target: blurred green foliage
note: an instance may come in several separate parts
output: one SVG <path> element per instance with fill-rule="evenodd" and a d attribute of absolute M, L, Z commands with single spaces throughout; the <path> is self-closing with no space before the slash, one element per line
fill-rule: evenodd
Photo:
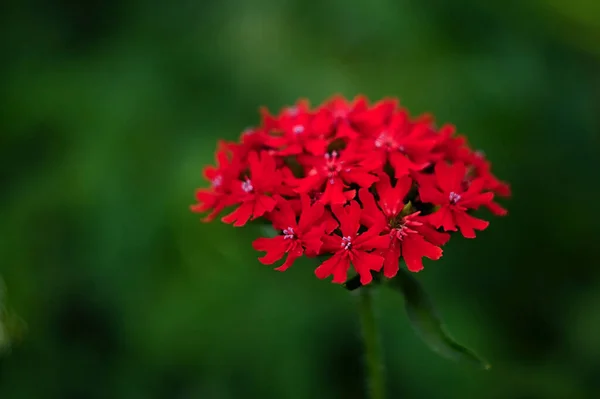
<path fill-rule="evenodd" d="M 383 328 L 390 397 L 417 398 L 580 399 L 600 396 L 600 271 L 597 252 L 600 191 L 598 161 L 600 153 L 600 12 L 598 2 L 545 0 L 483 3 L 475 0 L 274 1 L 98 1 L 7 0 L 0 5 L 1 80 L 0 103 L 0 271 L 8 288 L 12 307 L 28 324 L 27 338 L 0 361 L 0 399 L 60 398 L 363 398 L 363 368 L 354 297 L 343 289 L 313 277 L 313 265 L 303 261 L 282 274 L 259 264 L 250 244 L 258 231 L 201 222 L 187 209 L 218 138 L 234 139 L 247 126 L 257 123 L 259 104 L 275 109 L 306 96 L 315 104 L 337 92 L 350 96 L 362 92 L 374 100 L 387 95 L 398 96 L 413 113 L 433 112 L 441 122 L 452 122 L 490 157 L 497 175 L 513 183 L 509 217 L 495 220 L 476 240 L 456 239 L 446 246 L 443 260 L 428 263 L 418 276 L 432 296 L 452 334 L 494 364 L 490 372 L 482 372 L 441 359 L 418 340 L 403 316 L 401 296 L 383 290 L 376 299 Z"/>
<path fill-rule="evenodd" d="M 26 325 L 22 319 L 9 308 L 3 281 L 0 275 L 0 357 L 5 356 L 9 353 L 14 343 L 19 343 L 24 337 L 26 330 Z"/>

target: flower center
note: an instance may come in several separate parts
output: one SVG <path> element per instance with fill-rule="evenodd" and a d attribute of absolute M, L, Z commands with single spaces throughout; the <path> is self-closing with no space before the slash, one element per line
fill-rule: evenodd
<path fill-rule="evenodd" d="M 250 179 L 247 178 L 243 183 L 242 181 L 241 187 L 244 192 L 248 193 L 252 192 L 254 188 Z"/>
<path fill-rule="evenodd" d="M 383 131 L 383 132 L 379 134 L 377 138 L 375 140 L 375 146 L 378 148 L 386 147 L 388 149 L 400 148 L 397 143 L 389 133 L 388 131 Z M 403 151 L 403 147 L 401 147 L 401 151 Z"/>
<path fill-rule="evenodd" d="M 405 216 L 401 218 L 394 218 L 390 220 L 389 225 L 390 229 L 391 229 L 389 234 L 391 239 L 395 238 L 401 241 L 410 234 L 418 233 L 417 228 L 422 225 L 422 223 L 413 219 L 421 212 L 415 212 L 415 213 Z"/>
<path fill-rule="evenodd" d="M 342 169 L 343 162 L 338 161 L 339 154 L 335 151 L 324 155 L 325 160 L 324 171 L 328 178 L 330 184 L 334 184 L 334 179 Z"/>
<path fill-rule="evenodd" d="M 396 228 L 395 228 L 390 231 L 390 236 L 391 238 L 395 238 L 401 241 L 412 231 L 408 229 L 404 226 L 402 225 Z"/>
<path fill-rule="evenodd" d="M 456 204 L 461 199 L 461 195 L 456 193 L 452 191 L 449 195 L 449 199 L 451 203 L 452 204 Z"/>
<path fill-rule="evenodd" d="M 352 238 L 349 236 L 344 236 L 346 237 L 342 237 L 341 248 L 345 249 L 346 250 L 350 250 L 352 245 Z"/>
<path fill-rule="evenodd" d="M 295 238 L 295 234 L 294 229 L 290 226 L 287 227 L 287 228 L 283 230 L 284 235 L 284 239 L 293 239 Z"/>
<path fill-rule="evenodd" d="M 303 133 L 305 129 L 304 126 L 300 125 L 295 125 L 292 129 L 293 133 L 297 135 Z"/>
<path fill-rule="evenodd" d="M 221 186 L 223 182 L 223 177 L 220 175 L 218 175 L 214 177 L 212 181 L 212 186 L 213 188 L 217 188 Z"/>

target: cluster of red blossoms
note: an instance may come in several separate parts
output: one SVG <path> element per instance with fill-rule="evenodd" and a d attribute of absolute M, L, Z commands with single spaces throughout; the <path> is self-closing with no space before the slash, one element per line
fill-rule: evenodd
<path fill-rule="evenodd" d="M 372 270 L 392 279 L 399 271 L 399 260 L 403 258 L 409 270 L 415 272 L 423 268 L 422 257 L 437 260 L 443 255 L 441 247 L 450 239 L 449 233 L 458 231 L 465 237 L 474 239 L 476 230 L 484 230 L 489 223 L 470 214 L 482 206 L 496 215 L 505 215 L 507 211 L 494 201 L 494 196 L 510 196 L 510 187 L 492 175 L 490 164 L 481 152 L 471 150 L 464 136 L 457 136 L 453 125 L 437 127 L 429 114 L 414 118 L 393 99 L 385 99 L 371 105 L 362 95 L 349 102 L 337 95 L 313 110 L 304 99 L 284 109 L 276 117 L 263 108 L 261 126 L 243 131 L 239 142 L 220 142 L 216 151 L 216 165 L 205 167 L 204 175 L 212 184 L 210 188 L 199 189 L 196 194 L 197 203 L 191 207 L 194 212 L 209 212 L 204 221 L 211 221 L 227 207 L 236 207 L 222 221 L 238 227 L 258 218 L 271 224 L 279 235 L 259 238 L 252 245 L 257 250 L 267 253 L 259 259 L 264 265 L 286 259 L 276 270 L 285 271 L 300 256 L 326 258 L 315 270 L 316 276 L 322 279 L 332 275 L 334 283 L 345 283 L 352 264 L 363 285 L 372 281 Z"/>

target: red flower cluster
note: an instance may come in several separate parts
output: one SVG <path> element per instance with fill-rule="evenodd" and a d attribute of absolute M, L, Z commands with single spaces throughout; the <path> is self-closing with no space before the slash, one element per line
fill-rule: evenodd
<path fill-rule="evenodd" d="M 481 153 L 471 150 L 464 136 L 456 136 L 454 126 L 446 125 L 437 129 L 431 116 L 412 117 L 393 99 L 386 99 L 371 105 L 361 96 L 350 102 L 337 95 L 314 110 L 303 99 L 292 107 L 285 108 L 275 117 L 263 108 L 261 126 L 243 131 L 239 142 L 220 142 L 216 152 L 216 166 L 205 167 L 204 175 L 212 184 L 211 188 L 199 189 L 196 194 L 197 203 L 191 207 L 194 212 L 209 212 L 204 221 L 212 220 L 227 207 L 236 207 L 222 221 L 239 227 L 259 218 L 271 224 L 280 234 L 272 238 L 259 238 L 252 244 L 256 250 L 266 252 L 259 260 L 266 265 L 287 258 L 276 270 L 286 270 L 298 257 L 328 257 L 314 271 L 322 279 L 332 275 L 334 283 L 345 283 L 351 264 L 359 275 L 362 285 L 372 281 L 372 271 L 381 272 L 390 279 L 399 271 L 399 260 L 403 258 L 409 270 L 415 272 L 423 268 L 422 257 L 437 260 L 443 255 L 441 247 L 450 239 L 449 232 L 459 231 L 464 237 L 475 238 L 475 230 L 484 230 L 489 223 L 471 215 L 472 211 L 484 206 L 496 215 L 505 215 L 507 211 L 494 201 L 494 196 L 510 196 L 510 187 L 492 175 L 490 164 Z"/>

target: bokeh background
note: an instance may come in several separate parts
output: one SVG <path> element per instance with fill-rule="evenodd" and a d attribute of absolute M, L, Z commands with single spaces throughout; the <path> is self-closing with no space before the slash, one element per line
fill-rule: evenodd
<path fill-rule="evenodd" d="M 23 341 L 0 359 L 0 399 L 62 398 L 208 398 L 363 398 L 363 372 L 355 297 L 339 287 L 314 278 L 310 263 L 301 263 L 283 274 L 259 264 L 249 243 L 258 232 L 216 224 L 204 225 L 188 209 L 218 138 L 235 139 L 245 127 L 258 123 L 258 107 L 265 104 L 275 111 L 303 96 L 317 104 L 335 93 L 371 97 L 396 96 L 415 114 L 432 111 L 440 122 L 452 122 L 494 161 L 494 171 L 513 186 L 509 217 L 495 220 L 476 240 L 456 239 L 446 246 L 443 260 L 428 263 L 419 277 L 432 296 L 453 336 L 485 356 L 494 366 L 488 373 L 452 363 L 433 354 L 408 327 L 399 295 L 384 290 L 377 296 L 378 316 L 382 323 L 390 398 L 446 398 L 571 399 L 600 397 L 600 265 L 598 259 L 600 120 L 600 3 L 588 0 L 479 1 L 405 0 L 341 1 L 257 0 L 89 1 L 7 0 L 0 5 L 0 193 L 0 272 L 6 284 L 10 306 L 28 323 Z"/>

